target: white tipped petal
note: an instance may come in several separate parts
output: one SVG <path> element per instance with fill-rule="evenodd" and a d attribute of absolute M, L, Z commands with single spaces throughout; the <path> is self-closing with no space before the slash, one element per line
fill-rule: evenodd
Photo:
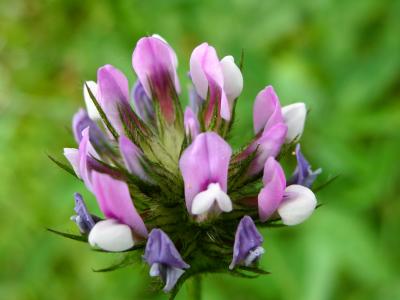
<path fill-rule="evenodd" d="M 193 215 L 200 215 L 204 214 L 208 212 L 212 209 L 214 204 L 216 203 L 219 209 L 224 212 L 228 212 L 232 210 L 232 203 L 228 195 L 223 191 L 218 183 L 211 183 L 206 190 L 197 194 L 193 200 L 191 210 Z"/>
<path fill-rule="evenodd" d="M 301 102 L 295 103 L 282 107 L 282 112 L 284 121 L 288 128 L 286 138 L 284 142 L 289 143 L 300 138 L 303 132 L 306 116 L 307 112 L 305 104 Z"/>
<path fill-rule="evenodd" d="M 93 81 L 86 81 L 83 87 L 83 91 L 84 99 L 89 117 L 93 120 L 98 120 L 102 119 L 95 105 L 92 100 L 86 87 L 86 85 L 88 86 L 91 92 L 96 99 L 97 99 L 97 83 Z"/>
<path fill-rule="evenodd" d="M 289 185 L 285 190 L 284 199 L 278 208 L 278 213 L 282 220 L 285 225 L 296 225 L 301 223 L 307 219 L 313 212 L 316 208 L 317 202 L 315 195 L 311 190 L 306 187 L 299 185 Z"/>
<path fill-rule="evenodd" d="M 78 177 L 78 178 L 82 178 L 80 177 L 79 168 L 79 153 L 78 149 L 72 148 L 64 148 L 64 156 L 66 157 L 70 164 L 72 166 L 75 173 Z"/>
<path fill-rule="evenodd" d="M 230 102 L 234 101 L 241 93 L 243 89 L 243 77 L 239 67 L 235 64 L 233 56 L 225 56 L 220 62 L 224 80 L 224 90 Z"/>
<path fill-rule="evenodd" d="M 134 242 L 131 229 L 128 225 L 122 224 L 117 221 L 113 219 L 109 219 L 97 222 L 90 232 L 88 239 L 89 243 L 92 247 L 96 247 L 106 251 L 113 252 L 118 252 L 128 250 L 134 246 Z"/>

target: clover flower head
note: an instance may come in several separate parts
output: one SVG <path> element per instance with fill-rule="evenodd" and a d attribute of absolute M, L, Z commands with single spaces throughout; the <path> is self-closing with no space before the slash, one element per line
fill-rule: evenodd
<path fill-rule="evenodd" d="M 85 81 L 83 91 L 86 109 L 80 108 L 73 118 L 71 126 L 77 146 L 63 149 L 70 166 L 56 162 L 76 177 L 93 195 L 85 200 L 97 203 L 103 216 L 97 217 L 90 213 L 81 195 L 75 194 L 75 214 L 72 218 L 79 231 L 78 235 L 59 233 L 66 236 L 85 241 L 98 250 L 109 252 L 123 252 L 124 259 L 121 265 L 133 262 L 136 256 L 148 264 L 150 277 L 158 278 L 164 291 L 176 293 L 186 280 L 198 274 L 224 272 L 238 276 L 248 277 L 249 273 L 259 274 L 265 272 L 259 267 L 260 258 L 265 252 L 260 228 L 299 224 L 309 217 L 316 207 L 317 201 L 310 187 L 321 170 L 313 171 L 297 145 L 296 149 L 297 167 L 288 181 L 280 162 L 288 157 L 303 133 L 306 111 L 303 102 L 283 107 L 272 85 L 265 86 L 255 97 L 253 115 L 253 137 L 239 148 L 232 148 L 230 137 L 238 133 L 231 129 L 235 119 L 235 108 L 242 91 L 244 82 L 241 69 L 230 54 L 220 59 L 215 47 L 203 42 L 194 49 L 190 57 L 189 72 L 189 106 L 183 109 L 180 102 L 181 86 L 177 72 L 178 60 L 172 47 L 159 34 L 139 39 L 132 55 L 132 65 L 138 79 L 131 86 L 123 72 L 110 64 L 98 68 L 96 81 Z"/>

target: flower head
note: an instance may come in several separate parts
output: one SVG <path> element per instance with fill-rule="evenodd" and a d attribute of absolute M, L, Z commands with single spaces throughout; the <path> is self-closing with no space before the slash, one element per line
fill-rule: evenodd
<path fill-rule="evenodd" d="M 137 77 L 134 85 L 130 84 L 124 74 L 114 66 L 106 65 L 98 69 L 97 82 L 85 82 L 84 95 L 87 110 L 81 109 L 73 116 L 73 132 L 77 145 L 63 150 L 72 168 L 56 161 L 59 166 L 76 176 L 95 197 L 103 215 L 101 219 L 89 213 L 80 194 L 76 194 L 75 214 L 74 219 L 82 236 L 62 235 L 87 242 L 93 247 L 108 252 L 122 252 L 123 262 L 109 268 L 114 269 L 132 263 L 133 251 L 140 252 L 150 267 L 150 277 L 160 277 L 164 284 L 163 290 L 175 294 L 187 279 L 202 273 L 226 273 L 246 277 L 248 273 L 258 274 L 265 273 L 256 263 L 264 253 L 263 238 L 256 227 L 276 227 L 299 224 L 309 217 L 316 208 L 317 200 L 310 187 L 320 170 L 313 171 L 297 145 L 296 154 L 298 164 L 288 186 L 281 163 L 294 148 L 303 131 L 306 114 L 305 105 L 297 103 L 281 108 L 279 99 L 272 86 L 267 86 L 256 95 L 253 111 L 253 136 L 247 144 L 233 148 L 229 142 L 233 132 L 235 106 L 243 88 L 243 76 L 233 57 L 229 56 L 219 59 L 215 48 L 206 43 L 198 45 L 191 54 L 189 68 L 189 105 L 184 111 L 181 106 L 180 85 L 177 73 L 178 59 L 172 47 L 159 35 L 140 38 L 132 54 L 132 64 Z"/>

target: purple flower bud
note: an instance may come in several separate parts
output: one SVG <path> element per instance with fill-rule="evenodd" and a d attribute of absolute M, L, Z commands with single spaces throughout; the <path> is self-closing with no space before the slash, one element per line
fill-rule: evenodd
<path fill-rule="evenodd" d="M 196 136 L 200 133 L 200 125 L 196 115 L 190 107 L 187 107 L 184 114 L 184 124 L 186 136 L 188 137 L 192 140 L 194 140 Z"/>
<path fill-rule="evenodd" d="M 170 239 L 161 229 L 153 229 L 150 233 L 147 242 L 144 256 L 143 257 L 150 267 L 150 276 L 154 277 L 156 276 L 160 276 L 165 284 L 164 291 L 169 292 L 175 285 L 178 280 L 184 272 L 184 269 L 191 268 L 188 264 L 184 262 L 172 241 Z"/>
<path fill-rule="evenodd" d="M 276 211 L 280 204 L 283 198 L 284 192 L 286 186 L 286 182 L 285 175 L 279 163 L 272 157 L 269 157 L 265 164 L 263 178 L 263 182 L 264 186 L 261 190 L 258 196 L 258 208 L 260 220 L 264 222 Z"/>
<path fill-rule="evenodd" d="M 95 195 L 100 208 L 107 219 L 114 219 L 123 224 L 130 226 L 133 232 L 140 237 L 147 237 L 147 230 L 141 217 L 136 210 L 132 201 L 127 184 L 125 182 L 114 179 L 108 175 L 99 173 L 94 170 L 91 175 L 94 196 Z"/>
<path fill-rule="evenodd" d="M 111 65 L 106 65 L 98 69 L 97 75 L 98 93 L 98 101 L 110 122 L 118 133 L 120 134 L 124 132 L 124 128 L 121 120 L 119 107 L 129 107 L 129 88 L 128 81 L 124 74 L 119 70 Z"/>
<path fill-rule="evenodd" d="M 134 107 L 137 114 L 141 119 L 147 123 L 151 123 L 154 118 L 154 109 L 153 104 L 151 99 L 146 93 L 143 86 L 139 80 L 137 80 L 133 88 L 131 93 L 131 97 L 133 100 Z"/>
<path fill-rule="evenodd" d="M 86 127 L 90 128 L 90 142 L 98 149 L 104 149 L 105 145 L 107 142 L 107 138 L 101 130 L 93 120 L 89 118 L 88 114 L 84 109 L 80 109 L 73 117 L 73 123 L 72 127 L 75 139 L 78 144 L 82 141 L 82 132 Z"/>
<path fill-rule="evenodd" d="M 232 204 L 227 192 L 227 180 L 229 163 L 232 153 L 230 145 L 216 133 L 212 132 L 200 133 L 188 148 L 186 148 L 181 157 L 179 163 L 180 169 L 184 180 L 186 205 L 189 212 L 194 215 L 198 215 L 203 220 L 209 212 L 218 213 L 222 211 L 227 212 L 232 210 Z"/>
<path fill-rule="evenodd" d="M 145 181 L 150 181 L 142 166 L 142 161 L 141 163 L 143 153 L 137 146 L 126 137 L 120 134 L 119 140 L 119 144 L 120 152 L 124 161 L 126 167 L 130 173 L 135 175 Z"/>
<path fill-rule="evenodd" d="M 206 99 L 209 94 L 209 103 L 204 116 L 206 127 L 210 124 L 215 107 L 217 106 L 219 114 L 222 118 L 229 121 L 231 116 L 231 113 L 228 100 L 224 90 L 224 78 L 221 65 L 218 58 L 215 48 L 204 43 L 194 49 L 191 55 L 190 62 L 190 73 L 192 80 L 197 92 L 202 99 Z"/>
<path fill-rule="evenodd" d="M 241 265 L 249 266 L 260 258 L 260 257 L 264 252 L 262 245 L 263 241 L 263 237 L 258 231 L 251 217 L 245 215 L 241 220 L 239 224 L 235 235 L 235 239 L 233 253 L 233 258 L 231 263 L 228 269 L 232 269 L 238 264 L 243 264 Z"/>
<path fill-rule="evenodd" d="M 89 233 L 92 228 L 94 227 L 95 223 L 94 219 L 93 218 L 88 211 L 83 199 L 83 198 L 80 193 L 75 193 L 74 198 L 75 196 L 75 207 L 74 209 L 76 213 L 77 214 L 71 217 L 71 218 L 78 226 L 81 233 Z"/>
<path fill-rule="evenodd" d="M 180 93 L 180 87 L 178 77 L 176 70 L 178 64 L 176 55 L 172 48 L 165 41 L 157 36 L 150 37 L 145 37 L 139 40 L 133 52 L 132 61 L 133 67 L 148 97 L 158 99 L 161 111 L 168 122 L 172 122 L 175 117 L 175 111 L 173 93 Z"/>
<path fill-rule="evenodd" d="M 311 165 L 309 163 L 305 158 L 301 152 L 300 148 L 300 144 L 297 144 L 295 152 L 296 152 L 297 164 L 297 166 L 292 176 L 288 182 L 288 185 L 296 184 L 298 185 L 302 185 L 306 187 L 311 187 L 313 183 L 319 174 L 321 174 L 322 170 L 320 168 L 314 171 L 311 169 Z"/>

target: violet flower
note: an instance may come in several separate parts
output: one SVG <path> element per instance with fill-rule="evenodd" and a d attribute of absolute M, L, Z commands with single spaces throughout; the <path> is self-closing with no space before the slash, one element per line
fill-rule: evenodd
<path fill-rule="evenodd" d="M 301 152 L 300 148 L 300 144 L 297 144 L 296 147 L 295 154 L 296 152 L 297 165 L 295 170 L 292 176 L 289 180 L 288 183 L 289 185 L 294 184 L 302 185 L 306 187 L 310 188 L 317 177 L 322 171 L 322 169 L 320 168 L 314 171 L 311 169 L 311 165 L 309 163 Z"/>
<path fill-rule="evenodd" d="M 194 49 L 190 58 L 190 75 L 197 92 L 202 99 L 206 100 L 209 94 L 209 99 L 204 118 L 206 126 L 210 124 L 215 107 L 217 106 L 219 115 L 225 120 L 230 121 L 231 113 L 228 100 L 225 92 L 223 88 L 224 86 L 224 78 L 222 70 L 215 48 L 204 43 Z"/>
<path fill-rule="evenodd" d="M 163 287 L 164 292 L 169 292 L 175 285 L 186 269 L 191 268 L 188 264 L 184 262 L 172 241 L 170 239 L 161 229 L 153 229 L 150 233 L 147 242 L 145 252 L 143 257 L 150 267 L 150 276 L 154 277 L 156 276 L 160 276 L 165 284 L 164 289 Z"/>
<path fill-rule="evenodd" d="M 94 226 L 95 226 L 95 222 L 92 216 L 88 211 L 84 201 L 82 195 L 78 193 L 75 193 L 74 198 L 75 196 L 75 207 L 74 209 L 76 213 L 76 215 L 72 216 L 71 219 L 72 220 L 76 223 L 81 233 L 85 234 L 89 233 Z"/>
<path fill-rule="evenodd" d="M 153 104 L 151 99 L 146 93 L 143 86 L 139 80 L 137 80 L 132 90 L 131 95 L 132 100 L 134 105 L 135 111 L 140 118 L 147 123 L 151 123 L 154 119 L 154 109 Z"/>
<path fill-rule="evenodd" d="M 282 108 L 273 87 L 267 85 L 255 98 L 253 117 L 254 134 L 252 140 L 234 153 L 227 139 L 239 141 L 241 137 L 235 137 L 233 111 L 243 88 L 243 76 L 232 56 L 226 56 L 220 60 L 215 49 L 206 43 L 194 48 L 190 58 L 190 73 L 188 83 L 191 87 L 188 107 L 183 113 L 177 69 L 178 62 L 176 54 L 167 42 L 158 35 L 139 39 L 132 55 L 132 64 L 138 79 L 130 92 L 127 77 L 112 65 L 106 65 L 98 69 L 97 82 L 86 82 L 84 93 L 87 110 L 79 110 L 73 118 L 73 132 L 79 148 L 65 148 L 64 153 L 77 176 L 94 195 L 104 216 L 102 220 L 89 214 L 81 196 L 76 194 L 75 216 L 71 217 L 77 224 L 83 237 L 91 246 L 107 252 L 123 252 L 123 263 L 108 267 L 114 269 L 133 263 L 132 252 L 139 252 L 150 266 L 150 276 L 160 276 L 164 283 L 164 290 L 174 297 L 185 281 L 206 273 L 228 273 L 235 275 L 259 274 L 264 272 L 255 264 L 264 252 L 262 245 L 263 239 L 251 217 L 258 216 L 257 226 L 269 226 L 276 221 L 289 226 L 301 223 L 313 213 L 317 204 L 316 196 L 309 188 L 321 170 L 314 171 L 300 151 L 300 146 L 296 147 L 297 167 L 287 187 L 284 172 L 277 156 L 284 166 L 287 158 L 281 150 L 282 144 L 297 141 L 303 132 L 306 110 L 304 103 L 296 103 Z M 69 171 L 63 164 L 56 161 L 58 165 Z"/>
<path fill-rule="evenodd" d="M 209 213 L 218 214 L 221 212 L 228 212 L 232 210 L 232 202 L 227 194 L 227 183 L 228 167 L 232 152 L 231 147 L 220 136 L 213 132 L 206 132 L 198 135 L 193 142 L 183 153 L 179 162 L 180 169 L 184 180 L 186 205 L 189 213 L 196 215 L 199 221 L 206 219 Z"/>
<path fill-rule="evenodd" d="M 259 259 L 264 252 L 264 248 L 262 247 L 263 239 L 262 235 L 258 231 L 255 224 L 250 216 L 244 216 L 240 221 L 236 231 L 233 252 L 233 258 L 231 263 L 228 269 L 233 269 L 236 265 L 241 264 L 245 266 L 249 266 Z"/>
<path fill-rule="evenodd" d="M 261 190 L 258 196 L 258 209 L 259 215 L 261 222 L 264 222 L 270 218 L 273 213 L 277 210 L 283 198 L 284 192 L 286 186 L 286 182 L 285 175 L 279 163 L 271 156 L 266 162 L 264 167 L 263 182 L 264 187 Z"/>
<path fill-rule="evenodd" d="M 268 86 L 258 94 L 254 103 L 253 116 L 254 129 L 256 136 L 259 136 L 250 146 L 249 148 L 245 150 L 246 156 L 257 150 L 257 153 L 255 158 L 249 169 L 249 175 L 254 175 L 260 172 L 263 168 L 266 161 L 269 157 L 275 157 L 279 154 L 280 149 L 284 142 L 287 131 L 287 127 L 284 123 L 279 100 L 272 86 Z"/>
<path fill-rule="evenodd" d="M 175 111 L 173 95 L 180 92 L 180 85 L 176 70 L 178 63 L 176 55 L 172 48 L 159 36 L 143 37 L 138 41 L 132 57 L 132 65 L 146 93 L 149 98 L 155 98 L 158 102 L 165 119 L 170 123 L 174 121 L 175 117 Z"/>

